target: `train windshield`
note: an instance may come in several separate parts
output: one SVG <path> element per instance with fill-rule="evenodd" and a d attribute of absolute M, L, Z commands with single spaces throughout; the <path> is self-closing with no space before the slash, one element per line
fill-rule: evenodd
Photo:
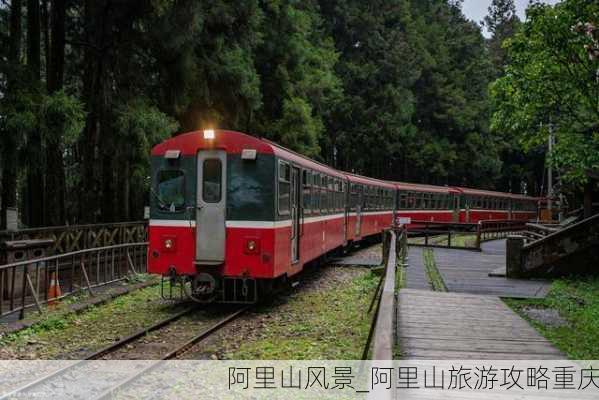
<path fill-rule="evenodd" d="M 159 172 L 158 179 L 158 198 L 161 209 L 174 212 L 183 208 L 185 203 L 185 194 L 184 175 L 183 171 L 177 170 L 163 170 Z"/>

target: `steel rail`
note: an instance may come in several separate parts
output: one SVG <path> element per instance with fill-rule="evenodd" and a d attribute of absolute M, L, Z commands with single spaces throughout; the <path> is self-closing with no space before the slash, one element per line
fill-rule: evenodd
<path fill-rule="evenodd" d="M 126 378 L 112 387 L 101 393 L 97 396 L 92 398 L 94 400 L 103 400 L 112 398 L 115 393 L 124 386 L 133 381 L 142 375 L 161 365 L 163 361 L 174 359 L 185 353 L 195 345 L 219 330 L 238 317 L 246 312 L 255 305 L 248 305 L 234 312 L 208 328 L 204 330 L 177 348 L 164 355 L 160 360 L 144 368 L 138 372 Z"/>
<path fill-rule="evenodd" d="M 92 360 L 96 360 L 143 336 L 148 333 L 161 328 L 177 320 L 193 311 L 196 307 L 190 307 L 174 315 L 164 319 L 150 326 L 140 330 L 129 336 L 104 348 L 99 350 L 72 364 L 52 372 L 40 378 L 28 383 L 21 387 L 1 396 L 0 395 L 0 400 L 8 399 L 18 395 L 19 393 L 44 383 L 71 370 L 72 370 L 86 362 Z"/>
<path fill-rule="evenodd" d="M 197 309 L 193 306 L 187 308 L 180 312 L 174 315 L 164 319 L 148 327 L 142 329 L 134 333 L 87 356 L 84 360 L 96 360 L 121 348 L 125 345 L 149 333 L 168 325 Z"/>
<path fill-rule="evenodd" d="M 25 392 L 35 387 L 50 381 L 90 361 L 95 360 L 120 348 L 124 345 L 131 342 L 147 333 L 161 328 L 188 314 L 196 308 L 190 307 L 149 327 L 143 329 L 117 342 L 89 355 L 84 359 L 50 373 L 9 392 L 0 396 L 0 400 L 10 399 L 21 395 Z M 92 399 L 97 400 L 110 398 L 114 392 L 118 390 L 128 383 L 136 379 L 143 374 L 160 365 L 163 361 L 177 358 L 188 351 L 195 345 L 211 335 L 253 307 L 253 305 L 248 305 L 230 314 L 216 323 L 201 332 L 175 349 L 162 356 L 161 359 L 126 378 L 115 385 L 101 393 Z"/>

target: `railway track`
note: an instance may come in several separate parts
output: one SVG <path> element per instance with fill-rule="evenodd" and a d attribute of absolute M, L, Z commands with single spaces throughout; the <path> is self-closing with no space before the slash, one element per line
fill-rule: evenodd
<path fill-rule="evenodd" d="M 8 393 L 0 395 L 0 400 L 22 398 L 30 394 L 35 394 L 35 398 L 66 398 L 65 393 L 56 393 L 56 388 L 62 386 L 57 382 L 70 381 L 73 386 L 78 378 L 89 377 L 94 368 L 91 362 L 95 360 L 105 359 L 111 354 L 151 332 L 165 327 L 184 316 L 192 312 L 197 308 L 191 307 L 176 314 L 89 355 L 84 359 L 50 373 L 24 385 Z M 75 397 L 97 400 L 111 398 L 119 389 L 160 365 L 163 361 L 177 359 L 199 343 L 224 327 L 229 323 L 248 311 L 254 306 L 248 305 L 236 310 L 198 333 L 183 343 L 170 350 L 154 362 L 148 365 L 144 365 L 139 369 L 132 372 L 125 370 L 121 371 L 117 368 L 103 380 L 99 379 L 99 384 L 95 387 L 85 387 L 86 394 L 79 390 Z M 79 389 L 83 385 L 77 385 Z"/>

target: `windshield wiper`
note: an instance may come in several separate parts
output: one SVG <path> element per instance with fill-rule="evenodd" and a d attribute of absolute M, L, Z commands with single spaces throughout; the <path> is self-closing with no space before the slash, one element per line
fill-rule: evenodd
<path fill-rule="evenodd" d="M 150 187 L 150 191 L 152 195 L 153 194 L 157 200 L 161 209 L 165 209 L 169 207 L 168 206 L 165 202 L 160 196 L 159 194 L 155 192 L 153 188 Z"/>

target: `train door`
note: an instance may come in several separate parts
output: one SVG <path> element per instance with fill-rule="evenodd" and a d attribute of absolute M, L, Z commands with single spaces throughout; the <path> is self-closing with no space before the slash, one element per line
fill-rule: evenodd
<path fill-rule="evenodd" d="M 197 164 L 196 223 L 196 262 L 206 264 L 219 264 L 225 261 L 225 245 L 226 233 L 225 229 L 226 217 L 226 153 L 222 150 L 205 150 L 198 153 Z"/>
<path fill-rule="evenodd" d="M 358 201 L 356 205 L 356 215 L 355 236 L 360 238 L 361 234 L 362 212 L 362 208 L 363 202 L 364 191 L 362 186 L 358 186 Z"/>
<path fill-rule="evenodd" d="M 348 237 L 349 216 L 350 206 L 350 185 L 346 179 L 342 184 L 343 193 L 344 225 L 344 236 L 343 241 L 346 242 Z"/>
<path fill-rule="evenodd" d="M 293 264 L 299 261 L 300 229 L 300 192 L 301 194 L 300 185 L 300 170 L 296 167 L 292 167 L 291 174 L 291 179 L 290 198 L 291 202 L 290 207 L 292 229 L 291 230 L 291 260 Z"/>

